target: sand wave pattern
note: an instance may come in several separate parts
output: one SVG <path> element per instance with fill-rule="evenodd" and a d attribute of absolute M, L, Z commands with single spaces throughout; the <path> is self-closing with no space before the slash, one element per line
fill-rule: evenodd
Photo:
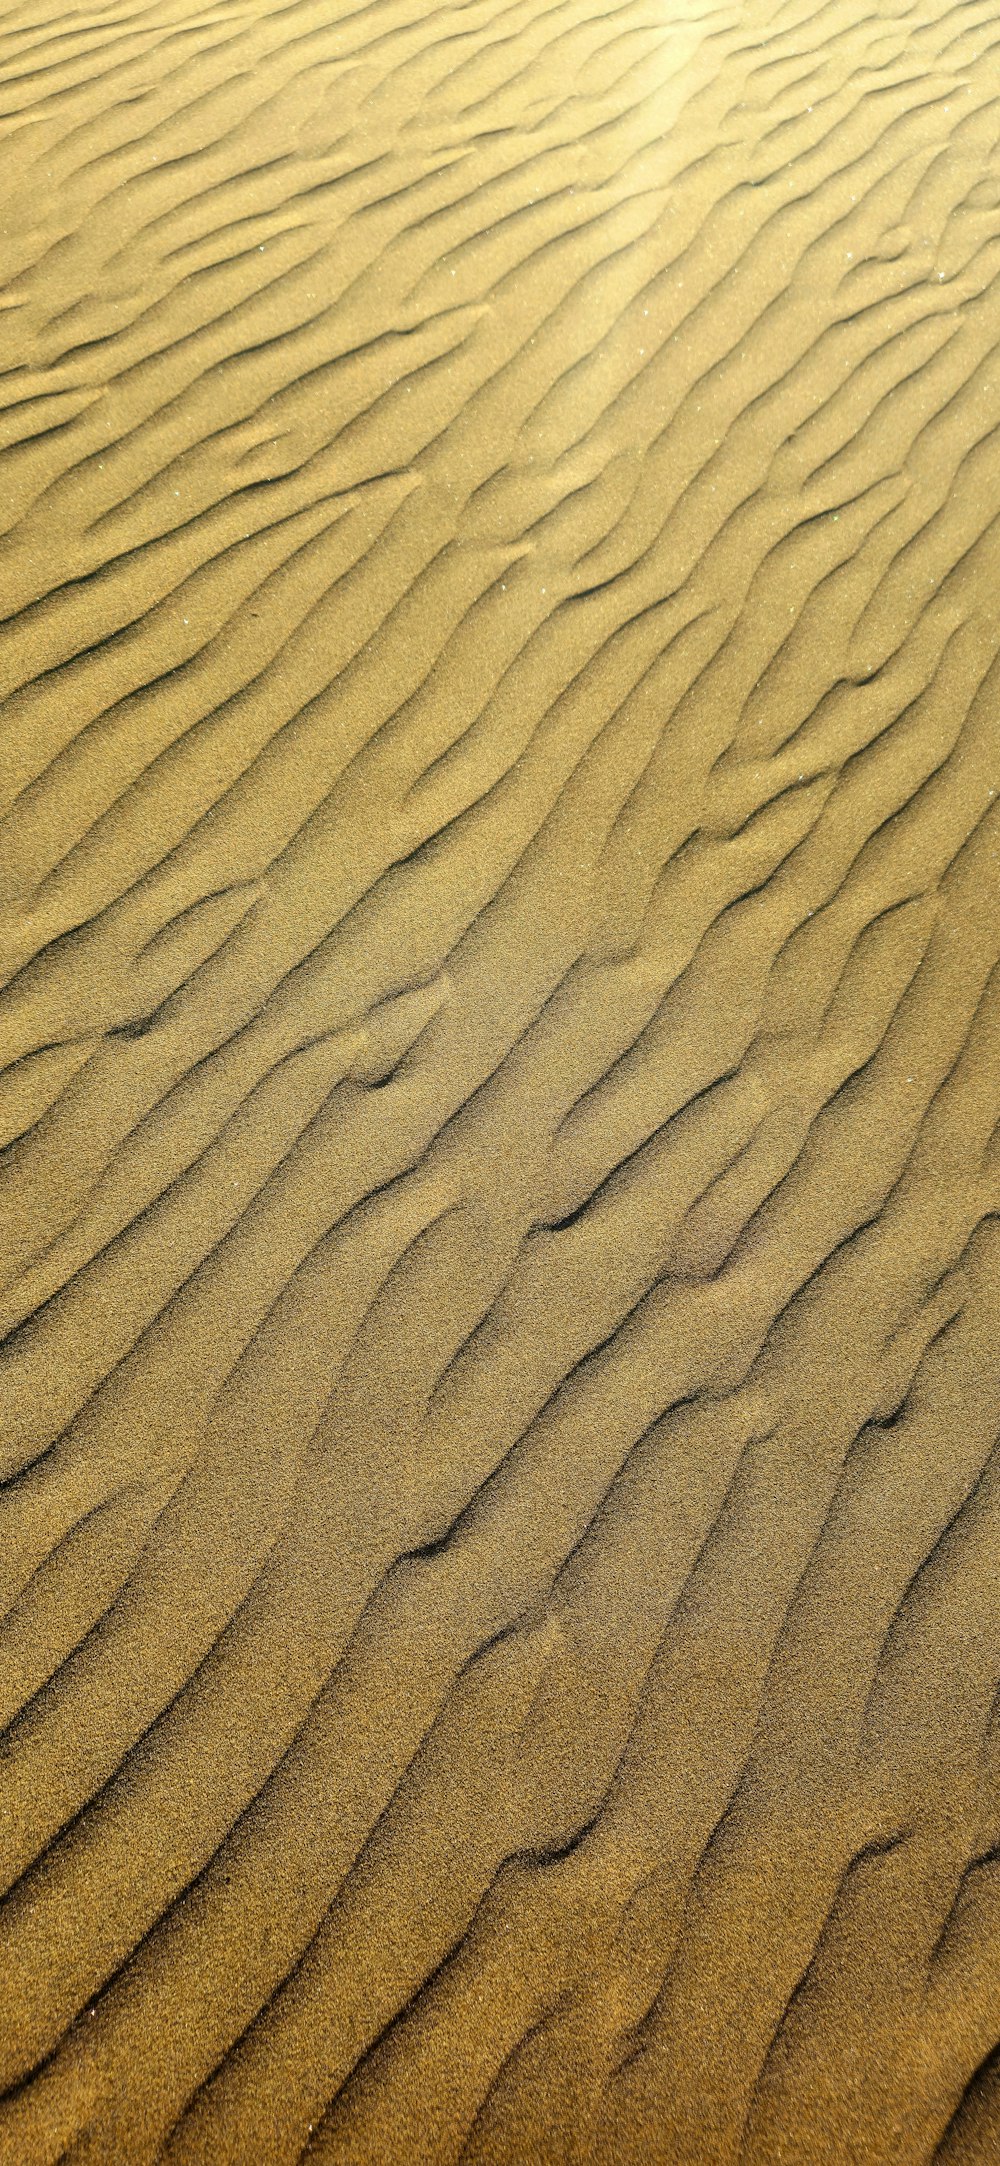
<path fill-rule="evenodd" d="M 11 0 L 0 29 L 0 2166 L 963 2166 L 1000 2159 L 1000 35 L 993 0 Z"/>

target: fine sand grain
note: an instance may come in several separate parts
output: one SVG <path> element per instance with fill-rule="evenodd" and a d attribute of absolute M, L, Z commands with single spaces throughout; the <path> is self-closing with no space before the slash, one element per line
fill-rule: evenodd
<path fill-rule="evenodd" d="M 992 0 L 14 0 L 0 21 L 0 1147 L 0 2166 L 953 2166 L 1000 2162 L 1000 28 Z"/>

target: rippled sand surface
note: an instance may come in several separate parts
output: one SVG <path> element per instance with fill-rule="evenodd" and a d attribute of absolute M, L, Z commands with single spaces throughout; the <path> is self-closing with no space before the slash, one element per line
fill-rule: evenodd
<path fill-rule="evenodd" d="M 1000 42 L 995 0 L 11 0 L 0 24 L 0 2166 L 995 2166 L 1000 2161 Z"/>

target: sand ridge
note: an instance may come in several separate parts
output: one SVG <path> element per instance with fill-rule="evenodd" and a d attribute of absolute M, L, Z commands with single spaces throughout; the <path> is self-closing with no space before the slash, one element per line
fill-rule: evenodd
<path fill-rule="evenodd" d="M 335 2166 L 930 2166 L 1000 2158 L 998 1424 L 1000 574 L 1000 42 L 988 0 L 859 6 L 856 0 L 460 0 L 124 0 L 16 5 L 0 25 L 2 625 L 0 644 L 0 2166 Z"/>

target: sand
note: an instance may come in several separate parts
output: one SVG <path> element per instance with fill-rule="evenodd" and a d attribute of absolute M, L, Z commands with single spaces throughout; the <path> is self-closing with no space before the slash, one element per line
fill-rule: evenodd
<path fill-rule="evenodd" d="M 0 25 L 0 2166 L 989 2166 L 1000 2159 L 1000 34 L 993 0 L 11 0 Z"/>

